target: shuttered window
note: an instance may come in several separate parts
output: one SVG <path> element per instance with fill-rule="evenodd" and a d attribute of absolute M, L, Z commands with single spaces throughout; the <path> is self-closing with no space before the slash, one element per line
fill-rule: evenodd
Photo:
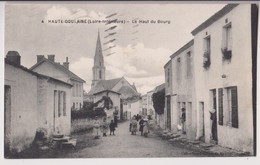
<path fill-rule="evenodd" d="M 230 88 L 231 92 L 231 103 L 232 119 L 232 127 L 237 128 L 238 128 L 238 109 L 237 94 L 237 87 L 232 87 Z"/>
<path fill-rule="evenodd" d="M 219 121 L 219 125 L 223 125 L 223 89 L 221 88 L 219 89 L 218 90 L 218 107 Z"/>

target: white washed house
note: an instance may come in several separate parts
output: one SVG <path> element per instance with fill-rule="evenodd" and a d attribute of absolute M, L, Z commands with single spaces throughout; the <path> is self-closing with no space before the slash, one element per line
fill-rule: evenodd
<path fill-rule="evenodd" d="M 5 152 L 11 151 L 14 152 L 19 152 L 27 148 L 33 142 L 37 128 L 44 128 L 47 132 L 47 137 L 58 131 L 62 134 L 70 134 L 70 105 L 71 92 L 72 85 L 57 79 L 47 76 L 39 74 L 21 66 L 19 53 L 15 51 L 9 51 L 5 60 L 5 81 L 4 79 L 5 91 L 4 95 L 5 97 L 4 107 L 5 117 L 5 136 L 4 140 L 5 148 Z"/>

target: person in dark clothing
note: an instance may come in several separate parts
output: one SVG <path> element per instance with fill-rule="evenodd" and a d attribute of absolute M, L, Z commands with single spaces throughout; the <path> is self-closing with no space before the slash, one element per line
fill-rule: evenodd
<path fill-rule="evenodd" d="M 144 127 L 143 123 L 144 125 L 144 120 L 142 116 L 139 122 L 139 127 L 140 125 L 139 130 L 141 132 L 141 136 L 143 136 L 143 125 Z"/>
<path fill-rule="evenodd" d="M 115 124 L 113 120 L 111 120 L 111 122 L 109 126 L 110 130 L 110 136 L 112 132 L 114 136 L 115 134 L 114 135 L 115 128 Z"/>
<path fill-rule="evenodd" d="M 118 119 L 116 114 L 114 117 L 114 121 L 115 127 L 117 127 Z"/>
<path fill-rule="evenodd" d="M 210 112 L 210 118 L 212 121 L 211 131 L 212 135 L 212 140 L 218 141 L 217 140 L 217 120 L 216 122 L 217 118 L 216 115 L 216 111 L 214 108 L 212 112 Z"/>
<path fill-rule="evenodd" d="M 182 128 L 182 134 L 186 134 L 186 112 L 185 108 L 182 108 L 181 120 Z"/>

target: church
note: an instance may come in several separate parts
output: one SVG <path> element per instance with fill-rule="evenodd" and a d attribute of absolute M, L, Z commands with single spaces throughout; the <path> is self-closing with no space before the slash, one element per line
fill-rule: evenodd
<path fill-rule="evenodd" d="M 140 96 L 140 92 L 139 94 L 134 84 L 133 85 L 129 83 L 126 79 L 127 78 L 122 77 L 111 79 L 106 79 L 105 76 L 106 68 L 104 64 L 104 59 L 102 51 L 102 48 L 99 31 L 98 34 L 94 59 L 94 66 L 92 67 L 93 73 L 93 77 L 90 92 L 89 90 L 88 95 L 91 99 L 91 101 L 95 103 L 102 99 L 103 95 L 109 97 L 112 101 L 113 106 L 109 108 L 109 111 L 112 112 L 117 115 L 122 120 L 128 118 L 129 115 L 126 115 L 130 112 L 124 111 L 123 106 L 123 105 L 128 103 L 127 102 L 127 101 L 141 97 Z"/>

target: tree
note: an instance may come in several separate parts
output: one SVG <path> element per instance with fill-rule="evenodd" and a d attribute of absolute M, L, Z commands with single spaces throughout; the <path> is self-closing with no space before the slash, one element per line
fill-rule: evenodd
<path fill-rule="evenodd" d="M 153 105 L 154 108 L 156 113 L 160 115 L 164 113 L 165 101 L 165 89 L 158 91 L 154 93 L 153 93 L 152 97 Z"/>

